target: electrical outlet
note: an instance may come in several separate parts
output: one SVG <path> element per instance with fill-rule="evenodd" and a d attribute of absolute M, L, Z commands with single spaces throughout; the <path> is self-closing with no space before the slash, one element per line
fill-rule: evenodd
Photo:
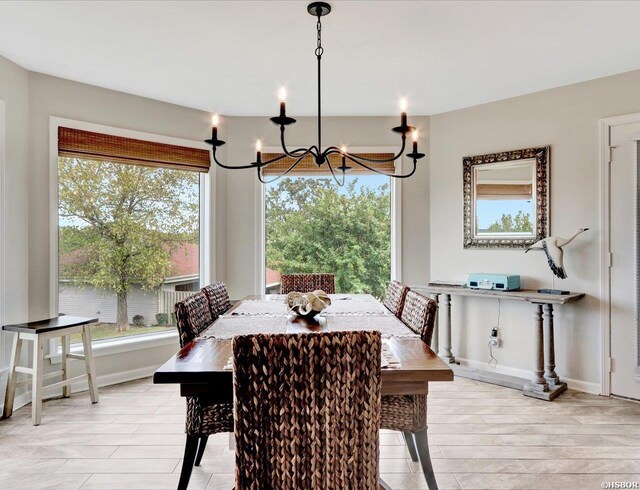
<path fill-rule="evenodd" d="M 489 340 L 490 345 L 493 347 L 500 347 L 501 342 L 500 341 L 498 334 L 498 329 L 499 328 L 496 327 L 492 328 Z"/>

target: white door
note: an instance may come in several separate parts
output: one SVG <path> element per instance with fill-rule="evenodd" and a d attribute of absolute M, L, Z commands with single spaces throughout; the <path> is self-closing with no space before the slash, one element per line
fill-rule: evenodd
<path fill-rule="evenodd" d="M 611 373 L 611 394 L 640 400 L 640 372 L 638 356 L 639 335 L 638 308 L 639 281 L 638 274 L 638 247 L 639 225 L 638 221 L 639 191 L 638 182 L 639 176 L 638 159 L 640 131 L 640 123 L 612 126 L 610 134 L 611 158 L 610 171 L 610 248 L 612 255 L 610 274 L 611 295 L 610 302 L 612 368 Z"/>

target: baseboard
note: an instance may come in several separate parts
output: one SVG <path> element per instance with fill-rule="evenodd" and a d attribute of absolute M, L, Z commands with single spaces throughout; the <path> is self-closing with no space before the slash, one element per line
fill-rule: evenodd
<path fill-rule="evenodd" d="M 161 366 L 155 365 L 121 372 L 99 375 L 97 378 L 98 387 L 104 387 L 144 378 L 152 376 L 155 371 Z M 14 402 L 14 411 L 30 403 L 31 401 L 31 389 L 27 390 L 16 395 Z M 84 380 L 71 383 L 71 388 L 72 394 L 88 391 L 88 383 Z M 44 395 L 46 399 L 62 396 L 62 387 L 57 390 L 45 390 Z M 1 411 L 3 407 L 3 402 L 0 406 Z"/>
<path fill-rule="evenodd" d="M 456 361 L 460 361 L 461 365 L 467 366 L 471 368 L 512 376 L 530 379 L 532 376 L 532 372 L 528 370 L 500 365 L 494 369 L 489 367 L 486 362 L 461 358 L 456 357 Z M 600 387 L 599 383 L 595 383 L 563 377 L 561 375 L 561 381 L 566 382 L 568 385 L 569 389 L 582 392 L 599 395 L 600 393 Z"/>

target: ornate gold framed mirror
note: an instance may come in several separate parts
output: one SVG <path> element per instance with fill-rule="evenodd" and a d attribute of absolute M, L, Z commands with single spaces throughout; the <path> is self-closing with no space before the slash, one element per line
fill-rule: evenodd
<path fill-rule="evenodd" d="M 549 147 L 539 147 L 463 158 L 464 222 L 464 248 L 524 248 L 548 236 L 549 226 Z"/>

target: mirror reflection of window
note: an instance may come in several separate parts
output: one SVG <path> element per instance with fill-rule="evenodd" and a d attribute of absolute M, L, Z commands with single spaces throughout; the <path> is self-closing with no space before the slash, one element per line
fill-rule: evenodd
<path fill-rule="evenodd" d="M 534 185 L 535 159 L 513 162 L 495 163 L 481 166 L 475 169 L 475 236 L 479 237 L 494 236 L 527 237 L 534 236 L 535 224 L 535 192 Z"/>

